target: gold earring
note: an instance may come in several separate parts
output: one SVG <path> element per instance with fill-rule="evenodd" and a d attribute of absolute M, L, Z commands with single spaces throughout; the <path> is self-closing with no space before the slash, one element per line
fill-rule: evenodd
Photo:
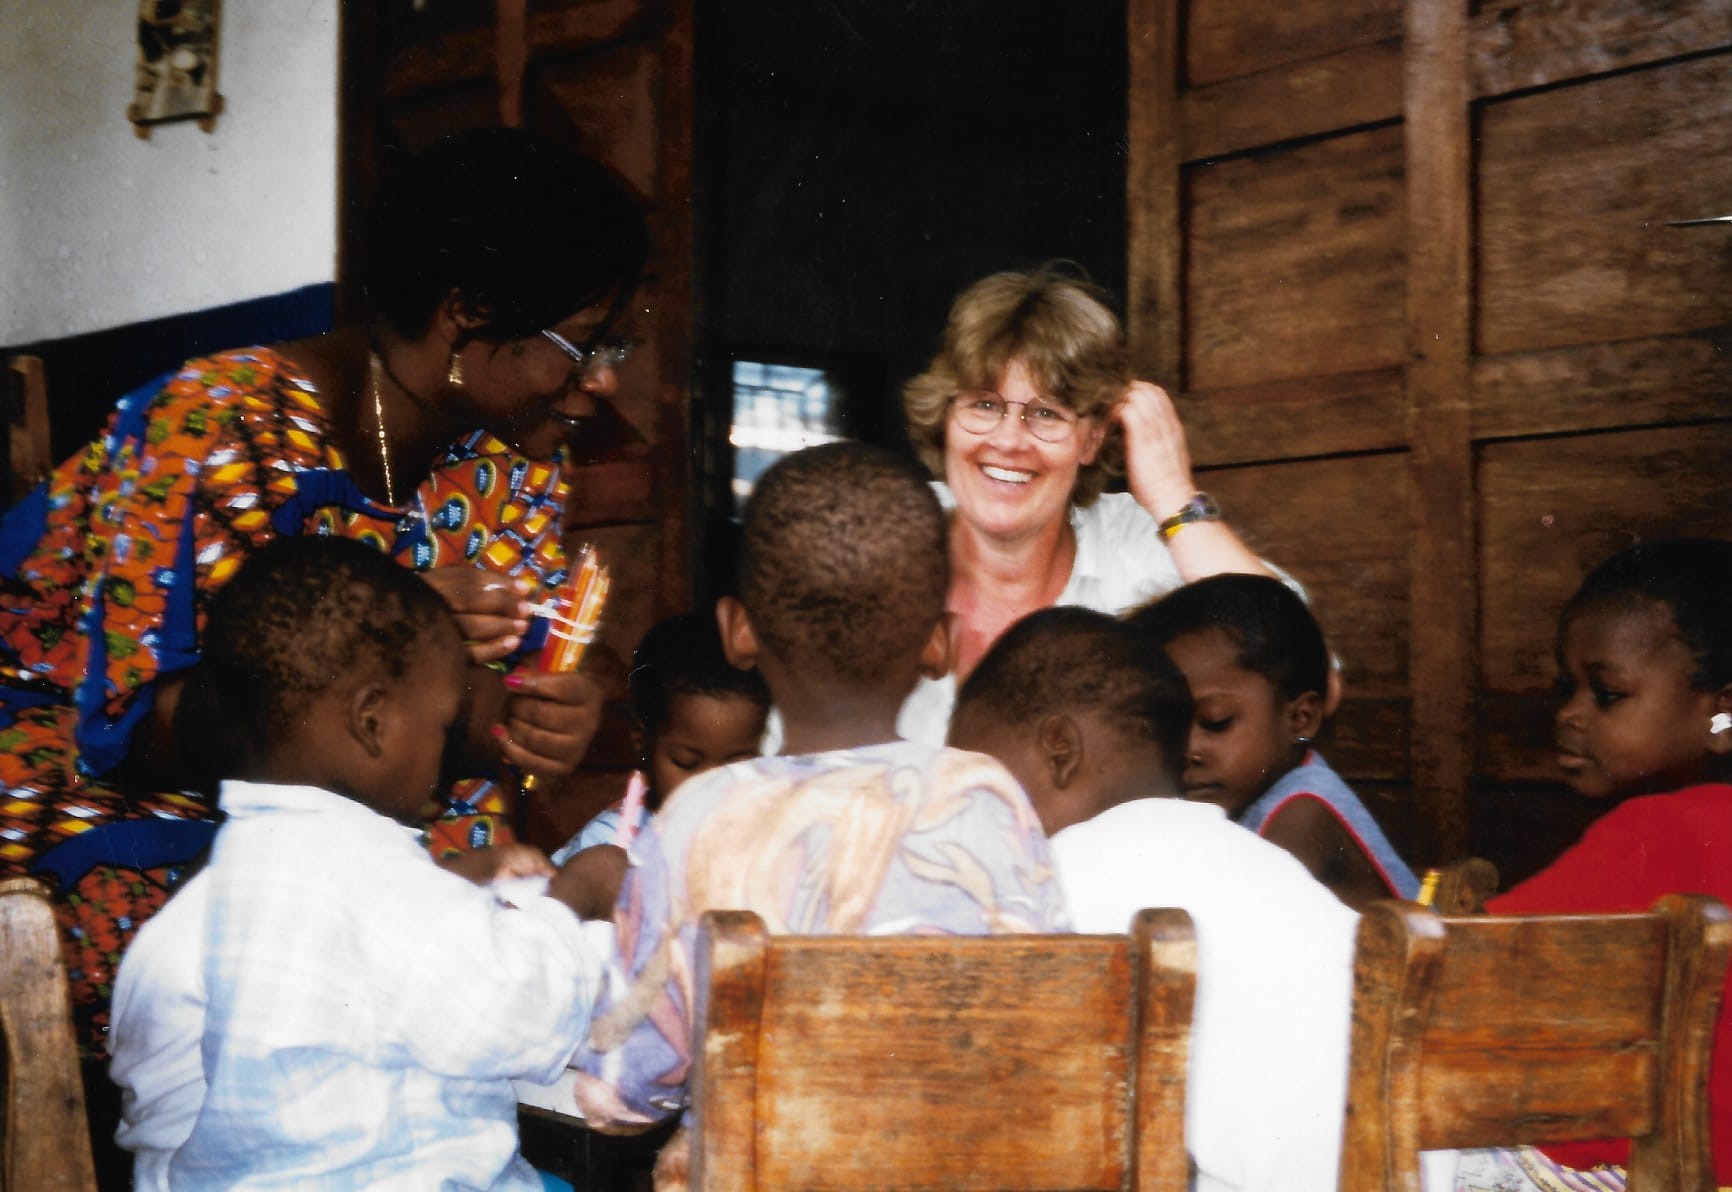
<path fill-rule="evenodd" d="M 447 377 L 448 384 L 454 388 L 462 389 L 464 385 L 464 376 L 461 358 L 457 351 L 453 350 L 451 354 Z"/>

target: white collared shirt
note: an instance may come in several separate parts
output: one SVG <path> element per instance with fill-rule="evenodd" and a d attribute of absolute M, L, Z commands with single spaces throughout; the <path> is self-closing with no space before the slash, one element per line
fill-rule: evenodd
<path fill-rule="evenodd" d="M 541 1188 L 539 1179 L 518 1153 L 513 1076 L 549 1081 L 564 1068 L 586 1029 L 604 961 L 571 910 L 550 898 L 527 898 L 521 911 L 434 864 L 412 831 L 346 798 L 315 788 L 227 782 L 220 799 L 229 818 L 217 835 L 210 863 L 141 930 L 121 967 L 114 1004 L 112 1075 L 124 1092 L 120 1144 L 136 1151 L 139 1189 L 328 1183 L 356 1187 Z"/>

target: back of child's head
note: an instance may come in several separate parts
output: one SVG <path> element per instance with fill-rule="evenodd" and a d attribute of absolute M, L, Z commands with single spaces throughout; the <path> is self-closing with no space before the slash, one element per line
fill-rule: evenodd
<path fill-rule="evenodd" d="M 947 530 L 944 515 L 925 477 L 914 463 L 885 449 L 841 441 L 786 455 L 759 478 L 745 511 L 740 554 L 739 596 L 761 643 L 790 670 L 866 686 L 913 664 L 943 614 L 949 581 Z"/>
<path fill-rule="evenodd" d="M 1326 693 L 1331 662 L 1321 628 L 1302 598 L 1282 582 L 1266 576 L 1243 574 L 1221 574 L 1190 583 L 1127 615 L 1128 624 L 1162 646 L 1188 634 L 1209 630 L 1220 631 L 1233 645 L 1238 667 L 1266 678 L 1283 699 L 1293 699 L 1307 692 Z"/>
<path fill-rule="evenodd" d="M 1668 609 L 1679 639 L 1695 661 L 1689 684 L 1699 690 L 1713 690 L 1732 683 L 1732 542 L 1699 538 L 1683 538 L 1636 544 L 1607 559 L 1589 574 L 1564 609 L 1559 624 L 1559 644 L 1573 619 L 1586 612 L 1641 612 L 1656 604 Z"/>
<path fill-rule="evenodd" d="M 1177 783 L 1194 708 L 1184 676 L 1154 641 L 1111 616 L 1084 608 L 1063 606 L 1040 610 L 1021 619 L 999 638 L 960 688 L 952 721 L 953 728 L 967 723 L 1033 729 L 1052 714 L 1095 718 L 1134 739 L 1157 745 L 1169 779 Z"/>
<path fill-rule="evenodd" d="M 634 653 L 628 680 L 632 709 L 643 731 L 652 735 L 667 723 L 670 705 L 681 696 L 699 695 L 746 700 L 768 712 L 771 697 L 757 670 L 741 670 L 727 660 L 714 613 L 689 613 L 659 621 L 645 635 Z"/>
<path fill-rule="evenodd" d="M 314 535 L 277 539 L 254 552 L 209 602 L 199 663 L 177 709 L 176 736 L 206 782 L 232 775 L 241 764 L 262 757 L 271 743 L 285 738 L 303 719 L 308 705 L 326 692 L 369 675 L 401 679 L 427 639 L 457 631 L 442 597 L 417 575 L 363 542 Z"/>

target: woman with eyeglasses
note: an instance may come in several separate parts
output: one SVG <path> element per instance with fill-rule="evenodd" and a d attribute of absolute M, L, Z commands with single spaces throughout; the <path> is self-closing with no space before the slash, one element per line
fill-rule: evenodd
<path fill-rule="evenodd" d="M 610 404 L 649 244 L 640 207 L 601 166 L 525 133 L 491 128 L 456 135 L 417 155 L 385 183 L 367 229 L 365 279 L 374 321 L 301 341 L 229 351 L 194 361 L 124 397 L 105 431 L 6 516 L 0 539 L 0 877 L 44 867 L 64 884 L 59 908 L 85 1041 L 98 1041 L 119 953 L 155 908 L 212 811 L 175 748 L 175 710 L 185 671 L 197 661 L 204 606 L 250 552 L 277 535 L 332 534 L 361 539 L 423 573 L 457 614 L 473 659 L 467 739 L 426 744 L 444 755 L 455 785 L 452 817 L 432 825 L 436 852 L 507 841 L 515 784 L 486 782 L 508 774 L 561 775 L 578 765 L 598 725 L 602 694 L 592 679 L 521 666 L 543 629 L 529 607 L 565 575 L 563 452 L 588 419 L 619 424 Z"/>
<path fill-rule="evenodd" d="M 1225 523 L 1215 502 L 1194 483 L 1183 430 L 1169 396 L 1157 386 L 1129 377 L 1122 330 L 1099 289 L 1053 264 L 1033 271 L 996 273 L 966 288 L 952 306 L 941 349 L 924 372 L 907 382 L 902 393 L 910 440 L 938 480 L 941 500 L 952 510 L 950 611 L 955 617 L 951 674 L 926 679 L 903 707 L 898 728 L 904 737 L 942 742 L 958 683 L 1011 624 L 1032 611 L 1054 605 L 1080 605 L 1116 614 L 1195 579 L 1223 572 L 1271 573 Z M 1129 492 L 1102 493 L 1109 478 L 1123 474 Z"/>

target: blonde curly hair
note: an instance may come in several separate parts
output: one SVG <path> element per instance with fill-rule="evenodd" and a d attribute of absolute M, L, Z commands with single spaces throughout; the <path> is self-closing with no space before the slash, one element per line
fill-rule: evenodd
<path fill-rule="evenodd" d="M 950 311 L 941 348 L 925 370 L 904 384 L 901 396 L 911 442 L 920 460 L 938 479 L 945 479 L 944 448 L 951 398 L 962 389 L 995 389 L 1012 363 L 1021 360 L 1040 394 L 1085 417 L 1104 416 L 1118 401 L 1129 379 L 1122 327 L 1108 304 L 1107 294 L 1066 263 L 1052 262 L 1031 271 L 1000 271 L 972 284 L 957 297 Z M 1112 423 L 1094 462 L 1081 467 L 1071 496 L 1074 504 L 1085 507 L 1099 496 L 1110 478 L 1123 474 L 1122 440 L 1117 423 Z"/>

